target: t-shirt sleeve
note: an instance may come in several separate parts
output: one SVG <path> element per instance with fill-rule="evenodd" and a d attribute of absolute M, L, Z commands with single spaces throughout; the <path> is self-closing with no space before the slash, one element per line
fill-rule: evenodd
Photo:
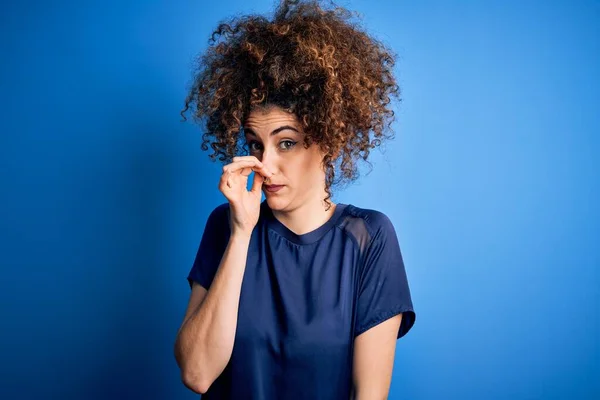
<path fill-rule="evenodd" d="M 376 211 L 370 218 L 373 235 L 365 253 L 363 267 L 359 279 L 357 303 L 357 312 L 355 322 L 355 337 L 374 326 L 400 313 L 403 314 L 397 338 L 404 336 L 413 326 L 416 318 L 413 306 L 406 272 L 396 232 L 390 219 L 384 214 Z"/>
<path fill-rule="evenodd" d="M 225 203 L 218 206 L 212 211 L 207 220 L 203 234 L 192 266 L 187 277 L 188 282 L 191 290 L 194 281 L 198 283 L 208 290 L 216 273 L 228 243 L 230 234 L 229 221 L 229 203 Z"/>

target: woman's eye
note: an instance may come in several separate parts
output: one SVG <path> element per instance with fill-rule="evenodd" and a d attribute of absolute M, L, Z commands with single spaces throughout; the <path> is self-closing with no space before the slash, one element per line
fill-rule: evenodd
<path fill-rule="evenodd" d="M 289 140 L 285 140 L 281 142 L 280 141 L 279 146 L 281 150 L 288 150 L 295 146 L 297 142 Z M 257 152 L 261 150 L 261 144 L 255 141 L 252 141 L 247 143 L 248 148 L 250 152 Z"/>
<path fill-rule="evenodd" d="M 248 143 L 249 150 L 252 152 L 254 151 L 258 151 L 258 149 L 253 147 L 253 145 L 257 145 L 259 144 L 255 141 L 253 141 Z"/>
<path fill-rule="evenodd" d="M 287 140 L 280 142 L 280 145 L 284 145 L 282 148 L 285 150 L 288 150 L 293 147 L 296 143 L 296 142 L 288 140 Z M 286 143 L 288 145 L 285 145 Z"/>

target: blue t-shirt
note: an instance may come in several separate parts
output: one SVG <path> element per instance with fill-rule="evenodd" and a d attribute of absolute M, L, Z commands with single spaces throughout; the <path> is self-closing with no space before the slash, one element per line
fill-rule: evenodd
<path fill-rule="evenodd" d="M 396 314 L 404 313 L 397 338 L 404 336 L 414 324 L 415 318 L 407 277 L 395 230 L 390 220 L 384 213 L 347 204 L 337 204 L 332 217 L 318 228 L 305 234 L 297 235 L 276 219 L 265 199 L 261 204 L 260 218 L 251 235 L 241 291 L 235 340 L 230 361 L 222 373 L 212 384 L 202 399 L 349 400 L 352 383 L 353 340 L 356 336 Z M 215 208 L 208 218 L 195 260 L 187 278 L 191 287 L 194 280 L 208 290 L 229 240 L 229 202 Z"/>

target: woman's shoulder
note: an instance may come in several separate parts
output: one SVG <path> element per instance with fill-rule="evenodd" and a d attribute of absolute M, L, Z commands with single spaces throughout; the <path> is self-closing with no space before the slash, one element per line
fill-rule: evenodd
<path fill-rule="evenodd" d="M 229 202 L 219 204 L 213 208 L 209 216 L 209 219 L 215 219 L 220 220 L 224 218 L 228 217 L 229 207 Z"/>
<path fill-rule="evenodd" d="M 346 213 L 352 217 L 362 219 L 369 227 L 374 228 L 378 228 L 387 224 L 392 223 L 387 213 L 380 209 L 369 208 L 365 207 L 358 206 L 354 204 L 348 204 L 346 208 Z"/>
<path fill-rule="evenodd" d="M 354 231 L 355 236 L 361 236 L 361 231 L 365 232 L 369 238 L 383 234 L 391 233 L 395 233 L 394 225 L 386 212 L 380 209 L 358 206 L 354 204 L 348 204 L 345 210 L 348 217 L 346 225 L 348 230 Z"/>
<path fill-rule="evenodd" d="M 230 229 L 229 222 L 229 202 L 225 202 L 217 205 L 213 208 L 208 217 L 206 224 L 207 229 L 216 230 L 225 232 L 226 230 Z"/>
<path fill-rule="evenodd" d="M 229 202 L 223 202 L 225 203 L 218 204 L 213 210 L 213 212 L 220 213 L 225 213 L 229 210 L 230 204 Z"/>

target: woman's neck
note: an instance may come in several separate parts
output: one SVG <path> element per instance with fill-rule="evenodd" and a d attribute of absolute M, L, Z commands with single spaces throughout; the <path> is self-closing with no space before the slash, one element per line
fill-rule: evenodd
<path fill-rule="evenodd" d="M 297 235 L 300 235 L 311 232 L 323 225 L 332 217 L 338 205 L 330 201 L 330 205 L 328 210 L 326 210 L 327 204 L 322 200 L 318 203 L 305 203 L 298 207 L 292 210 L 286 211 L 273 210 L 273 214 L 280 222 Z"/>

